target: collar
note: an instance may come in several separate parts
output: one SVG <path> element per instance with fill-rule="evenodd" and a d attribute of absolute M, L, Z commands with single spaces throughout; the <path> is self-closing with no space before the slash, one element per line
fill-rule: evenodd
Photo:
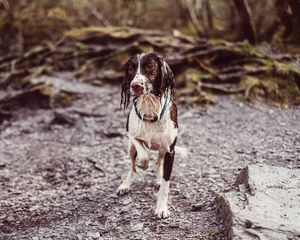
<path fill-rule="evenodd" d="M 163 116 L 166 111 L 168 104 L 170 100 L 170 96 L 169 91 L 165 91 L 167 92 L 164 95 L 164 103 L 160 113 L 158 116 L 151 117 L 145 116 L 142 117 L 138 109 L 137 108 L 137 101 L 138 97 L 136 97 L 133 101 L 134 108 L 136 113 L 140 120 L 145 121 L 154 122 L 159 121 L 161 120 Z"/>

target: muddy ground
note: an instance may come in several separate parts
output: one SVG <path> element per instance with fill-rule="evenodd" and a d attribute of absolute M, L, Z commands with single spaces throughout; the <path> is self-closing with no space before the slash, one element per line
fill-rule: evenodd
<path fill-rule="evenodd" d="M 227 98 L 220 98 L 218 105 L 206 108 L 179 106 L 180 135 L 178 141 L 178 145 L 189 147 L 189 160 L 176 159 L 172 178 L 170 202 L 171 218 L 164 220 L 155 219 L 154 211 L 157 189 L 155 185 L 155 161 L 150 162 L 150 168 L 145 172 L 139 171 L 131 192 L 119 198 L 115 192 L 129 168 L 130 161 L 126 153 L 127 141 L 125 130 L 126 114 L 119 110 L 120 91 L 118 86 L 105 85 L 101 87 L 94 87 L 79 82 L 65 86 L 77 92 L 77 99 L 70 107 L 49 109 L 23 107 L 14 111 L 12 119 L 4 121 L 0 126 L 0 239 L 183 239 L 225 239 L 228 234 L 224 220 L 217 212 L 216 193 L 222 194 L 233 188 L 233 183 L 240 170 L 248 164 L 263 163 L 276 166 L 300 168 L 300 108 L 281 110 L 259 104 L 249 105 Z M 54 77 L 48 80 L 60 85 L 63 81 Z"/>

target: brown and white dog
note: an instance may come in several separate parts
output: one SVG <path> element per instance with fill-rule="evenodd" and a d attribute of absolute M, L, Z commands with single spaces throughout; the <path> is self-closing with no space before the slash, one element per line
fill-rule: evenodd
<path fill-rule="evenodd" d="M 177 109 L 173 99 L 174 76 L 170 68 L 163 58 L 154 53 L 149 53 L 145 54 L 138 54 L 129 59 L 125 65 L 125 76 L 122 84 L 121 105 L 125 111 L 128 107 L 130 102 L 130 97 L 133 96 L 133 106 L 131 111 L 128 116 L 126 127 L 129 139 L 129 146 L 128 150 L 131 160 L 131 167 L 129 173 L 117 190 L 117 194 L 123 194 L 128 192 L 133 178 L 136 171 L 136 164 L 144 170 L 148 168 L 149 154 L 150 149 L 158 151 L 157 168 L 157 184 L 160 185 L 155 213 L 160 218 L 167 218 L 170 214 L 168 207 L 168 200 L 170 180 L 174 160 L 175 152 L 185 157 L 186 155 L 186 150 L 176 146 L 178 126 L 177 117 Z"/>

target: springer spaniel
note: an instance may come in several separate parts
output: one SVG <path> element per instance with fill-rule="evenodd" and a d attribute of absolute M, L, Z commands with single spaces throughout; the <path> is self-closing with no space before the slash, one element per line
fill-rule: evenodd
<path fill-rule="evenodd" d="M 126 127 L 129 139 L 129 145 L 128 150 L 131 160 L 131 167 L 129 173 L 117 190 L 120 195 L 128 192 L 133 178 L 136 171 L 136 160 L 138 161 L 137 166 L 145 170 L 148 168 L 149 154 L 150 149 L 158 151 L 157 168 L 157 184 L 160 185 L 155 213 L 160 218 L 167 218 L 170 214 L 167 204 L 169 191 L 170 180 L 174 159 L 175 152 L 186 158 L 186 148 L 176 147 L 178 125 L 177 120 L 177 109 L 173 99 L 174 76 L 170 68 L 163 58 L 154 53 L 148 53 L 146 54 L 138 54 L 129 59 L 125 65 L 125 76 L 122 83 L 121 104 L 123 111 L 127 109 L 130 102 L 130 97 L 133 96 L 133 106 L 131 111 L 128 116 Z"/>

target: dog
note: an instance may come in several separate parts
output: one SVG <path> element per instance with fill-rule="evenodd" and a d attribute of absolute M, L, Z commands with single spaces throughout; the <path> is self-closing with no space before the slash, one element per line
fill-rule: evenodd
<path fill-rule="evenodd" d="M 125 64 L 125 75 L 122 83 L 121 100 L 120 104 L 124 111 L 129 107 L 131 97 L 133 97 L 133 106 L 127 118 L 126 131 L 127 131 L 129 140 L 128 153 L 131 159 L 131 168 L 126 178 L 118 188 L 116 192 L 120 195 L 130 192 L 130 187 L 134 176 L 136 172 L 136 165 L 145 170 L 148 168 L 149 156 L 149 149 L 158 151 L 158 158 L 156 164 L 157 174 L 157 183 L 160 187 L 159 188 L 155 213 L 160 218 L 166 218 L 170 216 L 170 212 L 168 209 L 168 199 L 171 174 L 174 160 L 175 152 L 186 158 L 186 148 L 176 147 L 178 129 L 177 114 L 177 108 L 174 99 L 174 75 L 169 66 L 163 58 L 155 53 L 145 53 L 143 54 L 138 54 L 130 58 Z"/>

